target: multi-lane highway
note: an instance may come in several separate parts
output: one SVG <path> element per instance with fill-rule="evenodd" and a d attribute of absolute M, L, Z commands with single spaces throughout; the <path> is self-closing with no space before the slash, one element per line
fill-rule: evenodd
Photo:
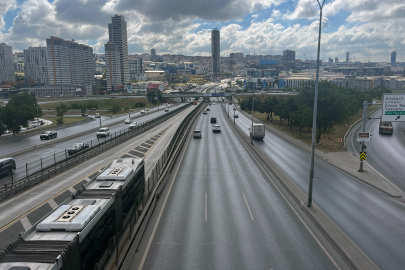
<path fill-rule="evenodd" d="M 405 204 L 401 201 L 390 197 L 349 175 L 322 161 L 316 159 L 315 166 L 315 175 L 313 195 L 314 201 L 373 261 L 382 269 L 401 269 L 405 264 L 405 247 L 404 243 L 405 233 Z M 295 146 L 267 130 L 264 141 L 254 141 L 306 194 L 308 190 L 310 161 L 309 153 Z M 251 125 L 251 118 L 246 117 L 242 112 L 235 122 L 248 137 L 249 135 L 248 129 Z"/>
<path fill-rule="evenodd" d="M 97 141 L 96 132 L 85 132 L 99 127 L 99 122 L 98 119 L 92 122 L 59 130 L 57 138 L 48 140 L 39 140 L 39 134 L 25 137 L 21 137 L 11 140 L 0 141 L 1 153 L 2 156 L 13 156 L 16 161 L 17 167 L 14 176 L 14 181 L 26 175 L 26 163 L 28 163 L 28 172 L 36 170 L 40 167 L 40 158 L 47 159 L 52 161 L 54 152 L 59 153 L 58 160 L 60 155 L 65 156 L 64 151 L 75 143 L 84 142 Z M 121 130 L 126 129 L 130 126 L 124 123 L 124 119 L 128 118 L 128 115 L 125 115 L 102 121 L 102 126 L 109 126 L 111 135 Z M 164 110 L 157 111 L 157 106 L 156 108 L 152 108 L 150 112 L 134 120 L 139 123 L 149 120 L 165 113 Z M 0 177 L 0 185 L 10 181 L 9 175 Z M 172 110 L 185 104 L 185 103 L 168 107 Z M 23 150 L 29 150 L 17 155 L 12 154 Z M 139 116 L 140 112 L 131 114 L 131 117 Z M 47 143 L 46 147 L 40 147 L 41 145 Z M 104 137 L 99 139 L 103 141 Z M 160 105 L 160 109 L 164 108 Z"/>
<path fill-rule="evenodd" d="M 219 105 L 212 105 L 209 114 L 200 116 L 194 128 L 202 131 L 202 139 L 190 139 L 187 149 L 181 158 L 179 168 L 173 180 L 166 185 L 167 192 L 160 200 L 163 204 L 160 209 L 156 209 L 148 226 L 149 233 L 144 236 L 132 263 L 132 269 L 336 269 L 336 262 L 308 227 L 305 226 L 301 218 L 273 183 L 268 174 L 262 169 L 241 144 L 227 123 Z M 210 118 L 215 116 L 221 127 L 221 133 L 213 133 Z"/>
<path fill-rule="evenodd" d="M 366 121 L 366 132 L 372 132 L 372 141 L 365 143 L 367 147 L 365 150 L 367 154 L 366 162 L 387 178 L 404 192 L 405 190 L 405 179 L 404 175 L 405 161 L 404 155 L 405 151 L 405 122 L 399 122 L 393 123 L 394 131 L 393 135 L 387 134 L 379 134 L 379 125 L 381 114 L 381 109 L 371 115 L 371 119 Z M 356 143 L 356 133 L 362 131 L 362 124 L 361 122 L 348 134 L 347 141 L 347 148 L 352 154 L 359 155 L 361 146 L 358 141 Z"/>

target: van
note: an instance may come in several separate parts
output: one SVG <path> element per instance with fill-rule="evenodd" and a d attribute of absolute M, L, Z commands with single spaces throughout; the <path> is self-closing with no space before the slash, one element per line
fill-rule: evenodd
<path fill-rule="evenodd" d="M 16 168 L 16 164 L 14 159 L 10 157 L 8 158 L 0 159 L 0 175 L 6 174 L 8 173 L 13 174 Z"/>

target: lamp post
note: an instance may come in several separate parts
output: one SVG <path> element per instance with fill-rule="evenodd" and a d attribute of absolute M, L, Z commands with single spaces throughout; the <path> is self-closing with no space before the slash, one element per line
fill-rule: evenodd
<path fill-rule="evenodd" d="M 129 98 L 128 93 L 128 89 L 127 92 L 127 99 L 128 109 L 129 119 L 131 119 L 130 112 Z"/>
<path fill-rule="evenodd" d="M 325 0 L 317 0 L 318 3 L 320 8 L 319 32 L 318 39 L 317 63 L 316 70 L 315 91 L 314 102 L 313 121 L 312 134 L 311 147 L 310 170 L 309 190 L 308 195 L 308 202 L 307 207 L 311 207 L 312 205 L 312 191 L 313 187 L 314 169 L 314 159 L 315 145 L 316 131 L 317 109 L 318 90 L 319 68 L 320 49 L 321 33 L 322 13 L 322 9 L 325 2 Z"/>
<path fill-rule="evenodd" d="M 250 133 L 251 140 L 251 144 L 253 144 L 253 125 L 254 121 L 253 121 L 254 105 L 254 92 L 252 95 L 252 123 Z"/>
<path fill-rule="evenodd" d="M 98 88 L 98 98 L 99 112 L 99 117 L 100 129 L 102 125 L 101 122 L 101 117 L 100 102 L 100 88 Z"/>

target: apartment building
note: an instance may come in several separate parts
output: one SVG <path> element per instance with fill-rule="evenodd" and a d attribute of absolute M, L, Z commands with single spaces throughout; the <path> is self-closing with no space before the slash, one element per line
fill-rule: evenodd
<path fill-rule="evenodd" d="M 110 91 L 115 90 L 122 89 L 124 85 L 122 84 L 121 77 L 121 76 L 120 53 L 118 47 L 115 43 L 108 42 L 105 46 L 105 58 L 106 62 L 105 63 L 106 70 L 107 90 Z"/>
<path fill-rule="evenodd" d="M 6 43 L 0 43 L 0 83 L 7 81 L 15 81 L 14 70 L 13 55 L 12 50 L 12 46 L 7 46 Z"/>
<path fill-rule="evenodd" d="M 25 62 L 24 68 L 25 78 L 34 80 L 35 84 L 40 85 L 44 85 L 49 83 L 48 77 L 47 56 L 47 47 L 29 47 L 28 49 L 24 49 L 23 54 L 24 52 L 24 64 Z"/>
<path fill-rule="evenodd" d="M 130 80 L 136 80 L 137 77 L 142 74 L 143 70 L 142 63 L 142 58 L 137 58 L 139 59 L 130 59 L 128 60 L 129 64 L 129 70 Z"/>

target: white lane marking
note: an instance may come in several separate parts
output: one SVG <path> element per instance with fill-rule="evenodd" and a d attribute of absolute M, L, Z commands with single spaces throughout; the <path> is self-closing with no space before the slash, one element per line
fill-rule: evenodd
<path fill-rule="evenodd" d="M 136 156 L 131 154 L 128 152 L 124 154 L 125 156 L 125 154 L 133 157 L 137 157 Z"/>
<path fill-rule="evenodd" d="M 50 199 L 48 202 L 48 204 L 53 208 L 51 209 L 55 209 L 59 206 L 58 205 L 54 200 L 55 199 Z"/>
<path fill-rule="evenodd" d="M 207 149 L 205 145 L 205 154 L 207 151 Z"/>
<path fill-rule="evenodd" d="M 32 225 L 26 216 L 25 216 L 21 218 L 20 221 L 25 230 L 26 231 L 32 227 Z"/>
<path fill-rule="evenodd" d="M 207 165 L 205 161 L 205 173 L 207 173 Z"/>
<path fill-rule="evenodd" d="M 225 147 L 227 153 L 229 153 L 227 147 Z"/>
<path fill-rule="evenodd" d="M 73 193 L 77 192 L 75 191 L 77 190 L 72 187 L 69 187 L 68 190 Z"/>
<path fill-rule="evenodd" d="M 205 221 L 207 221 L 207 193 L 205 193 Z"/>
<path fill-rule="evenodd" d="M 251 218 L 253 221 L 254 219 L 252 215 L 252 213 L 249 206 L 244 193 L 242 193 L 243 197 L 245 202 Z"/>
<path fill-rule="evenodd" d="M 181 164 L 183 159 L 186 152 L 187 151 L 184 151 L 180 160 L 179 164 L 173 177 L 173 179 L 172 183 L 171 183 L 167 194 L 160 212 L 154 227 L 150 238 L 147 245 L 146 249 L 139 266 L 137 270 L 141 270 L 142 269 L 146 259 L 149 250 L 155 234 L 160 221 L 161 217 L 169 196 L 171 192 L 171 190 L 177 176 L 180 165 Z M 186 145 L 188 145 L 191 137 L 189 136 L 188 140 Z"/>
<path fill-rule="evenodd" d="M 233 170 L 234 172 L 235 170 L 234 165 L 232 161 L 231 163 Z"/>
<path fill-rule="evenodd" d="M 100 173 L 104 170 L 99 169 L 101 170 L 98 170 L 99 174 Z"/>
<path fill-rule="evenodd" d="M 91 179 L 88 177 L 84 178 L 85 181 L 89 182 Z"/>

